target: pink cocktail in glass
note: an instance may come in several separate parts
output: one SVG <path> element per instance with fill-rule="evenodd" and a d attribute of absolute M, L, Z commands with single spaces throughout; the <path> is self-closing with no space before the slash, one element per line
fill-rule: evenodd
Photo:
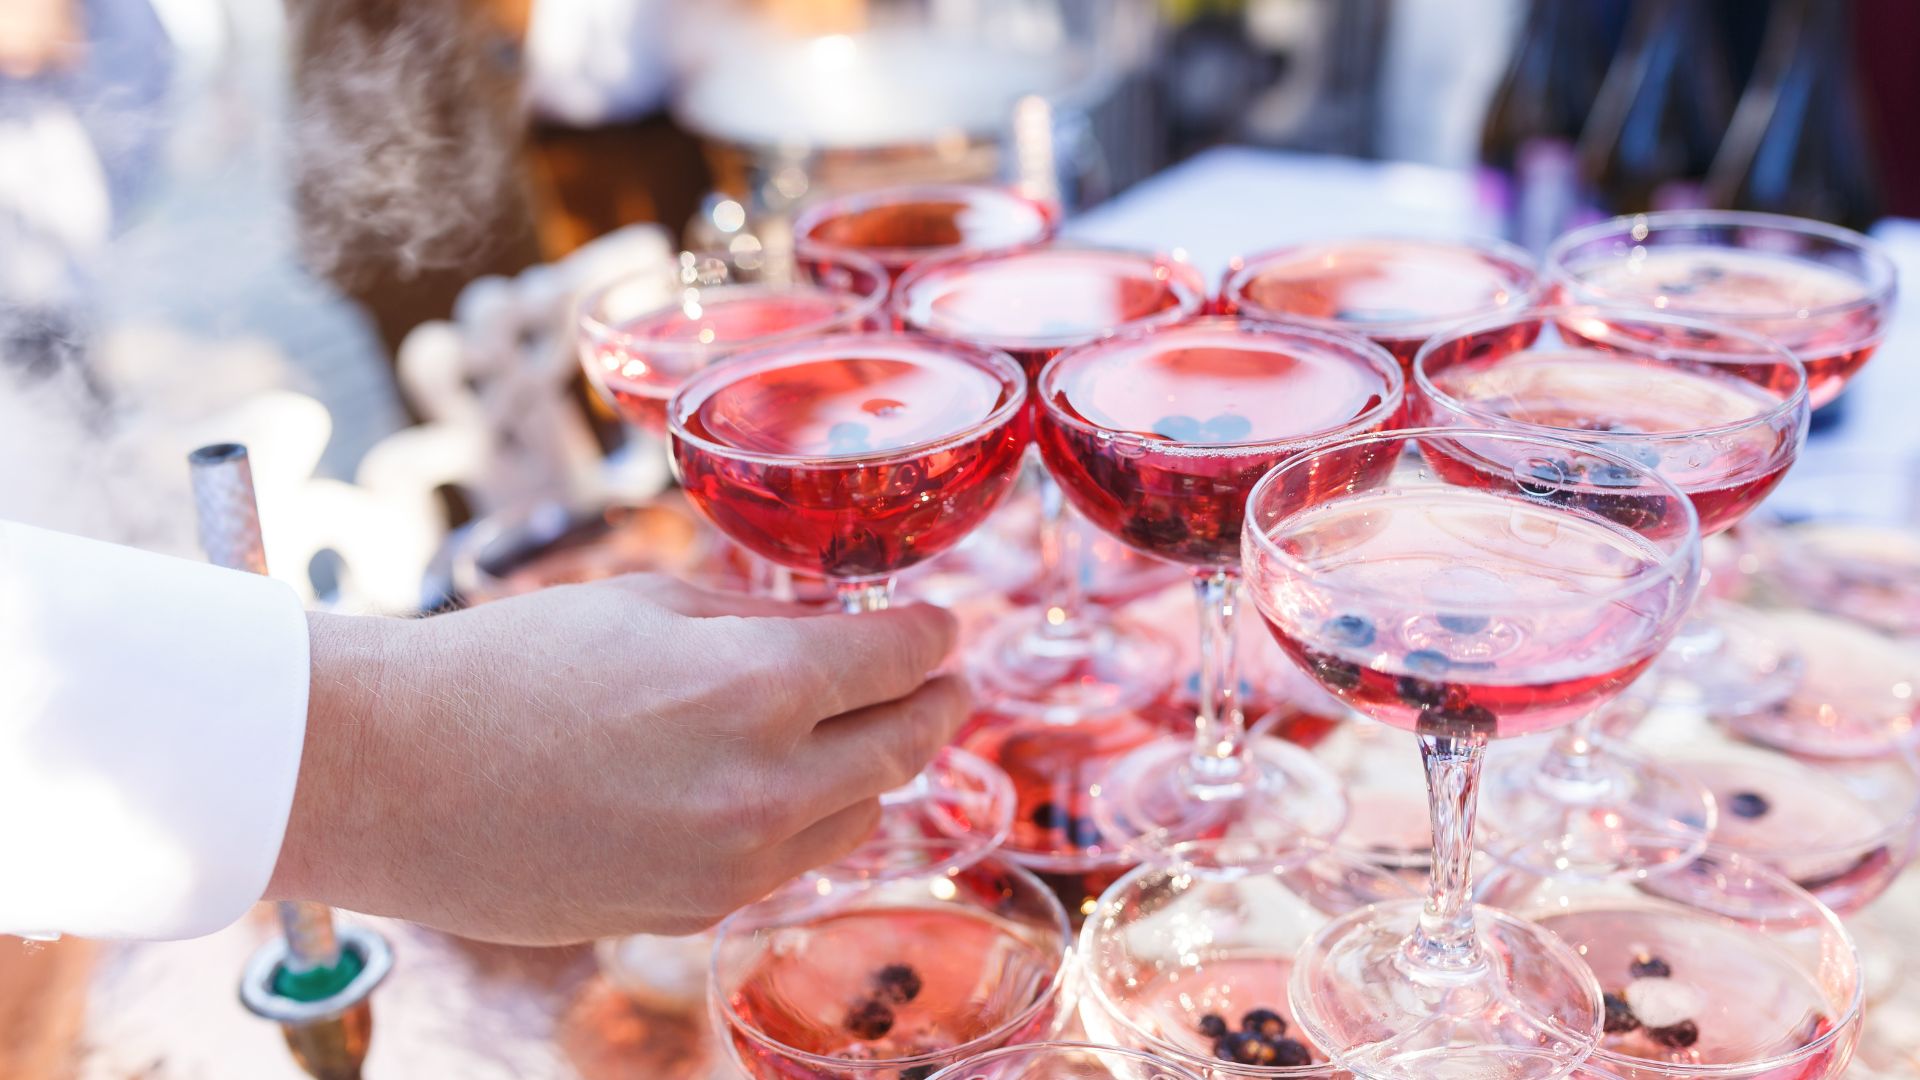
<path fill-rule="evenodd" d="M 1743 331 L 1664 314 L 1583 307 L 1551 307 L 1526 310 L 1460 328 L 1432 339 L 1415 360 L 1413 409 L 1422 423 L 1559 436 L 1612 451 L 1653 470 L 1689 496 L 1705 536 L 1737 523 L 1779 483 L 1804 441 L 1808 417 L 1805 369 L 1788 351 L 1767 339 Z M 1600 738 L 1591 716 L 1584 716 L 1541 757 L 1528 757 L 1494 773 L 1487 797 L 1501 855 L 1542 871 L 1573 868 L 1599 873 L 1633 871 L 1699 856 L 1715 823 L 1715 803 L 1702 785 L 1622 743 Z M 1618 498 L 1593 508 L 1631 526 L 1645 510 L 1633 475 L 1600 469 L 1579 478 L 1604 489 L 1618 482 Z M 1463 463 L 1449 475 L 1457 483 L 1484 481 L 1502 489 L 1513 482 L 1503 467 L 1484 479 Z M 1561 463 L 1546 459 L 1532 466 L 1548 481 L 1563 472 Z M 1695 620 L 1680 635 L 1708 633 Z"/>
<path fill-rule="evenodd" d="M 1219 302 L 1222 312 L 1364 336 L 1390 350 L 1407 370 L 1421 344 L 1434 334 L 1465 321 L 1479 319 L 1538 302 L 1543 288 L 1531 259 L 1520 249 L 1495 241 L 1444 240 L 1409 238 L 1364 238 L 1304 244 L 1236 259 L 1224 282 Z"/>
<path fill-rule="evenodd" d="M 1479 773 L 1489 741 L 1565 726 L 1621 691 L 1659 654 L 1689 605 L 1700 574 L 1698 522 L 1687 496 L 1640 462 L 1561 438 L 1513 432 L 1426 428 L 1326 440 L 1288 459 L 1262 478 L 1248 499 L 1243 533 L 1245 570 L 1253 601 L 1287 654 L 1326 688 L 1369 717 L 1418 734 L 1426 770 L 1433 838 L 1431 887 L 1426 902 L 1376 903 L 1326 925 L 1294 962 L 1291 1001 L 1304 1036 L 1359 1074 L 1561 1077 L 1601 1035 L 1601 992 L 1575 952 L 1531 923 L 1470 901 Z"/>

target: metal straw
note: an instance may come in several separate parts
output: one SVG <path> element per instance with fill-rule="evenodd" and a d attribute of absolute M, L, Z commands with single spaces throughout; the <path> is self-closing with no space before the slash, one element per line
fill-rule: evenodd
<path fill-rule="evenodd" d="M 254 1013 L 278 1022 L 296 1059 L 309 1074 L 323 1080 L 358 1080 L 371 1035 L 371 1015 L 366 998 L 391 968 L 391 949 L 380 935 L 357 927 L 337 934 L 331 909 L 319 903 L 282 901 L 277 906 L 285 940 L 269 943 L 252 957 L 241 985 L 241 999 Z M 265 576 L 267 565 L 248 453 L 243 445 L 228 443 L 201 447 L 189 455 L 200 542 L 210 563 Z"/>

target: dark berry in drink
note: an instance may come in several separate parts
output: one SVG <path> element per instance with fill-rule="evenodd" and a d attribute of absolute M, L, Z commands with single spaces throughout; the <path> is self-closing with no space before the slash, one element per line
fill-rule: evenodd
<path fill-rule="evenodd" d="M 1283 1037 L 1287 1031 L 1287 1022 L 1280 1014 L 1270 1009 L 1258 1008 L 1247 1012 L 1242 1019 L 1242 1030 L 1255 1034 L 1264 1039 L 1270 1041 Z"/>
<path fill-rule="evenodd" d="M 1308 651 L 1306 657 L 1310 668 L 1317 679 L 1332 690 L 1350 690 L 1358 686 L 1362 677 L 1360 665 L 1327 654 Z"/>
<path fill-rule="evenodd" d="M 1052 801 L 1046 801 L 1037 805 L 1030 814 L 1030 820 L 1035 826 L 1045 829 L 1065 829 L 1069 825 L 1071 818 L 1062 808 Z"/>
<path fill-rule="evenodd" d="M 1098 846 L 1102 839 L 1102 834 L 1098 825 L 1092 818 L 1084 816 L 1075 816 L 1070 821 L 1067 830 L 1069 840 L 1075 847 L 1088 848 Z"/>
<path fill-rule="evenodd" d="M 1491 738 L 1496 732 L 1498 724 L 1497 716 L 1485 707 L 1471 704 L 1423 710 L 1416 723 L 1417 734 L 1451 738 L 1470 738 L 1483 735 Z"/>
<path fill-rule="evenodd" d="M 1629 968 L 1630 975 L 1635 978 L 1669 978 L 1673 974 L 1669 964 L 1661 958 L 1649 954 L 1641 953 L 1633 960 Z"/>
<path fill-rule="evenodd" d="M 1692 1046 L 1699 1040 L 1699 1031 L 1696 1023 L 1691 1020 L 1686 1020 L 1664 1027 L 1647 1029 L 1647 1034 L 1656 1044 L 1673 1049 L 1684 1049 Z"/>
<path fill-rule="evenodd" d="M 876 999 L 868 999 L 850 1010 L 844 1022 L 846 1029 L 856 1038 L 867 1041 L 883 1038 L 893 1027 L 895 1020 L 893 1010 L 885 1003 Z"/>
<path fill-rule="evenodd" d="M 1334 646 L 1353 648 L 1362 648 L 1372 644 L 1376 636 L 1375 628 L 1370 621 L 1360 615 L 1344 614 L 1328 620 L 1321 628 L 1322 640 Z"/>
<path fill-rule="evenodd" d="M 1640 1026 L 1639 1022 L 1629 1004 L 1623 996 L 1610 992 L 1603 994 L 1604 1014 L 1604 1031 L 1609 1034 L 1619 1034 L 1633 1031 Z"/>
<path fill-rule="evenodd" d="M 1770 809 L 1769 801 L 1756 792 L 1739 792 L 1728 798 L 1728 809 L 1734 816 L 1748 820 L 1756 819 L 1768 813 Z"/>
<path fill-rule="evenodd" d="M 1451 633 L 1467 635 L 1479 633 L 1487 627 L 1490 621 L 1487 617 L 1475 615 L 1442 614 L 1437 617 L 1438 624 Z"/>
<path fill-rule="evenodd" d="M 903 1004 L 913 1001 L 919 994 L 923 985 L 922 977 L 910 964 L 888 964 L 874 974 L 873 982 L 879 997 L 894 1004 Z"/>
<path fill-rule="evenodd" d="M 940 1070 L 940 1066 L 931 1064 L 911 1066 L 900 1070 L 900 1080 L 927 1080 Z"/>
<path fill-rule="evenodd" d="M 1273 1064 L 1280 1067 L 1302 1067 L 1312 1063 L 1311 1053 L 1306 1045 L 1298 1040 L 1290 1038 L 1281 1038 L 1273 1042 L 1274 1058 Z"/>
<path fill-rule="evenodd" d="M 1216 1040 L 1226 1035 L 1229 1029 L 1226 1020 L 1218 1014 L 1204 1014 L 1198 1022 L 1198 1029 L 1200 1033 Z"/>

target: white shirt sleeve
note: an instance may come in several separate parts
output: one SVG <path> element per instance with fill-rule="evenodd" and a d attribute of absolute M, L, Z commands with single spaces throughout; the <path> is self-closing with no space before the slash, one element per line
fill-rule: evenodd
<path fill-rule="evenodd" d="M 304 740 L 309 676 L 307 624 L 295 592 L 272 579 L 0 521 L 0 932 L 39 936 L 58 933 L 107 938 L 180 938 L 209 933 L 237 919 L 262 895 L 285 832 Z"/>

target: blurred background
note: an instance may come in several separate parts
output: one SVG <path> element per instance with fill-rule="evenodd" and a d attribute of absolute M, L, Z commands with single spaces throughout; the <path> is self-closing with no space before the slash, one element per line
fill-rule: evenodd
<path fill-rule="evenodd" d="M 0 0 L 0 453 L 22 465 L 0 481 L 0 514 L 157 548 L 188 551 L 181 447 L 215 430 L 259 443 L 264 500 L 285 510 L 274 566 L 311 596 L 362 607 L 417 608 L 422 574 L 449 527 L 558 488 L 659 485 L 655 456 L 608 471 L 627 435 L 579 383 L 560 324 L 583 279 L 688 246 L 750 253 L 783 245 L 794 210 L 824 193 L 925 178 L 1011 181 L 1063 204 L 1072 236 L 1181 249 L 1211 273 L 1239 252 L 1302 236 L 1365 231 L 1501 233 L 1536 251 L 1564 227 L 1619 212 L 1695 205 L 1772 210 L 1868 228 L 1887 215 L 1920 215 L 1920 148 L 1902 128 L 1920 96 L 1909 44 L 1920 34 L 1920 4 L 1893 0 L 414 0 Z"/>
<path fill-rule="evenodd" d="M 1503 235 L 1537 253 L 1564 229 L 1615 213 L 1700 206 L 1777 211 L 1874 231 L 1912 278 L 1919 266 L 1920 157 L 1910 118 L 1920 109 L 1920 4 L 1910 0 L 285 0 L 0 0 L 0 462 L 0 517 L 195 556 L 184 453 L 221 438 L 250 444 L 273 570 L 320 606 L 414 613 L 459 592 L 462 553 L 487 538 L 475 527 L 541 506 L 644 496 L 666 483 L 663 462 L 584 387 L 573 347 L 573 299 L 592 282 L 693 247 L 753 258 L 789 245 L 794 214 L 826 194 L 923 179 L 1007 182 L 1064 207 L 1069 237 L 1178 251 L 1216 276 L 1231 256 L 1306 237 L 1382 232 Z M 219 1042 L 150 1063 L 174 1016 L 146 992 L 161 979 L 131 963 L 91 977 L 69 942 L 0 966 L 0 1076 L 54 1076 L 84 1024 L 85 1076 L 221 1076 Z M 436 1068 L 482 1024 L 493 1030 L 451 1076 L 542 1075 L 549 1044 L 550 1007 L 498 990 L 514 962 L 483 951 L 458 959 L 471 999 L 431 1006 Z M 1920 450 L 1908 404 L 1920 391 L 1908 318 L 1858 385 L 1820 418 L 1816 446 L 1892 459 Z M 226 1001 L 248 938 L 228 956 L 166 972 L 181 1001 Z M 275 1039 L 233 1008 L 232 1039 Z"/>

